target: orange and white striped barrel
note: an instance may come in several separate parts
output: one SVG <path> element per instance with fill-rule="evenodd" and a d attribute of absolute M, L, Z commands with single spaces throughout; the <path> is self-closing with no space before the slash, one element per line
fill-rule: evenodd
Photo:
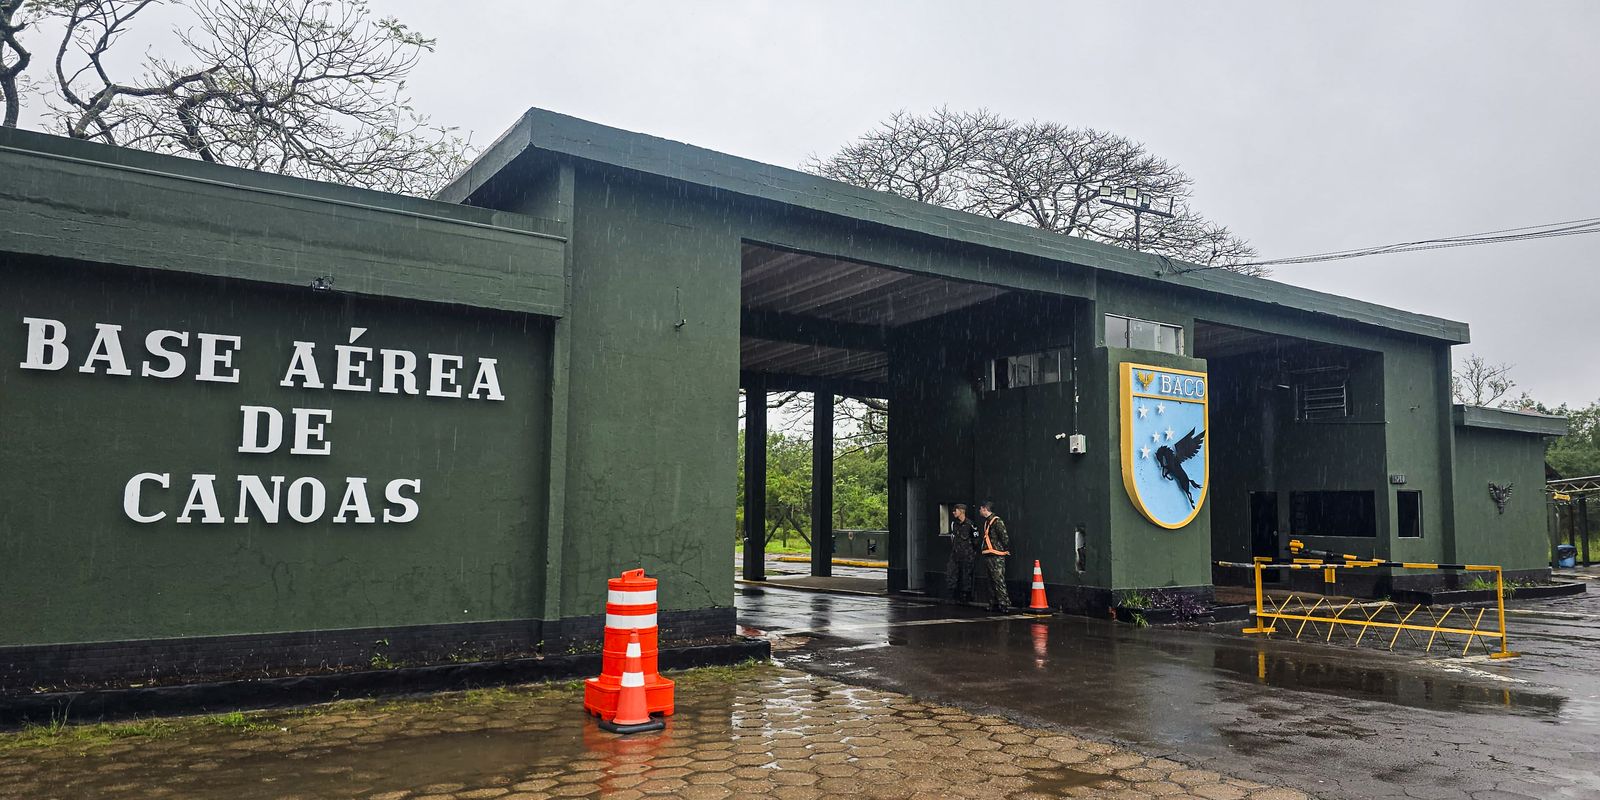
<path fill-rule="evenodd" d="M 639 636 L 643 671 L 647 677 L 658 672 L 657 580 L 645 576 L 643 568 L 624 572 L 620 577 L 608 579 L 608 598 L 606 609 L 603 648 L 602 680 L 620 679 L 630 633 L 637 632 Z"/>
<path fill-rule="evenodd" d="M 658 620 L 657 580 L 645 576 L 643 569 L 625 571 L 619 578 L 609 578 L 602 649 L 602 672 L 598 677 L 588 679 L 585 684 L 585 708 L 592 714 L 608 720 L 615 714 L 631 643 L 635 641 L 650 713 L 672 714 L 674 709 L 674 682 L 659 675 L 658 656 Z"/>

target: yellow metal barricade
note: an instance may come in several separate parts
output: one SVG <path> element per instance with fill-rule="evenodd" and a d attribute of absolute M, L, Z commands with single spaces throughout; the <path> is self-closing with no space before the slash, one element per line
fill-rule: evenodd
<path fill-rule="evenodd" d="M 1498 642 L 1498 650 L 1490 650 L 1489 658 L 1504 659 L 1521 655 L 1510 650 L 1505 623 L 1505 593 L 1501 567 L 1494 565 L 1444 564 L 1365 560 L 1345 555 L 1343 563 L 1331 563 L 1318 559 L 1296 558 L 1290 563 L 1275 563 L 1259 557 L 1253 563 L 1217 562 L 1219 566 L 1253 569 L 1255 599 L 1254 624 L 1242 630 L 1247 634 L 1270 635 L 1279 631 L 1279 623 L 1298 640 L 1309 630 L 1324 641 L 1332 641 L 1337 632 L 1358 646 L 1373 629 L 1392 632 L 1385 647 L 1392 651 L 1401 638 L 1428 634 L 1422 649 L 1429 653 L 1441 637 L 1464 636 L 1461 656 L 1468 655 L 1475 641 L 1489 648 L 1491 642 Z M 1293 592 L 1281 597 L 1269 597 L 1263 587 L 1264 570 L 1322 570 L 1325 582 L 1335 584 L 1340 570 L 1372 569 L 1381 567 L 1494 573 L 1496 612 L 1489 628 L 1483 627 L 1488 608 L 1469 609 L 1450 607 L 1439 610 L 1424 604 L 1406 606 L 1385 600 L 1367 602 L 1331 600 L 1323 596 L 1309 596 Z"/>

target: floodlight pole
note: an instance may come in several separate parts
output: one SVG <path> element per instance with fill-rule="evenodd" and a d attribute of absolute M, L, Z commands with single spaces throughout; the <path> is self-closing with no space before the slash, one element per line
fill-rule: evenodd
<path fill-rule="evenodd" d="M 1142 214 L 1151 214 L 1166 218 L 1174 218 L 1175 214 L 1170 211 L 1171 205 L 1169 199 L 1169 211 L 1163 211 L 1150 207 L 1150 196 L 1138 194 L 1135 203 L 1120 202 L 1112 199 L 1103 191 L 1098 198 L 1101 202 L 1111 206 L 1131 211 L 1135 219 L 1135 251 L 1141 250 L 1142 242 Z"/>

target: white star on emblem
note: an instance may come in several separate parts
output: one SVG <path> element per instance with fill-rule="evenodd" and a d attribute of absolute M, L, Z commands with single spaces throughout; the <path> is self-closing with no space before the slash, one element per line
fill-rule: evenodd
<path fill-rule="evenodd" d="M 1158 403 L 1156 409 L 1158 414 L 1164 414 L 1165 408 L 1164 404 Z"/>
<path fill-rule="evenodd" d="M 1174 438 L 1175 433 L 1169 426 L 1165 431 L 1166 439 L 1170 441 Z"/>
<path fill-rule="evenodd" d="M 1147 460 L 1150 456 L 1150 449 L 1147 445 L 1141 449 L 1141 457 Z"/>
<path fill-rule="evenodd" d="M 1148 411 L 1148 406 L 1140 405 L 1137 410 L 1139 418 L 1143 419 L 1147 417 Z"/>
<path fill-rule="evenodd" d="M 1152 441 L 1159 442 L 1160 440 L 1160 434 L 1160 432 L 1152 433 Z"/>

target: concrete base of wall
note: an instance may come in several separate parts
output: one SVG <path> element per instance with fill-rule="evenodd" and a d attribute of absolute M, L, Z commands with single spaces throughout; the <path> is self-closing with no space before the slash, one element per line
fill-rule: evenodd
<path fill-rule="evenodd" d="M 600 653 L 580 654 L 302 676 L 111 690 L 43 693 L 0 698 L 0 726 L 47 723 L 60 719 L 88 722 L 141 716 L 224 712 L 233 710 L 280 707 L 384 695 L 461 690 L 491 686 L 577 678 L 597 674 L 602 666 Z M 742 637 L 717 644 L 660 649 L 660 668 L 666 670 L 728 665 L 771 658 L 769 641 Z"/>
<path fill-rule="evenodd" d="M 469 662 L 599 648 L 603 631 L 603 615 L 555 620 L 523 620 L 146 640 L 0 647 L 0 696 L 35 692 L 41 687 L 84 686 L 107 684 L 192 682 L 213 677 L 282 675 L 301 672 L 344 671 L 381 664 Z M 662 612 L 659 616 L 661 642 L 732 636 L 736 630 L 732 607 Z"/>

